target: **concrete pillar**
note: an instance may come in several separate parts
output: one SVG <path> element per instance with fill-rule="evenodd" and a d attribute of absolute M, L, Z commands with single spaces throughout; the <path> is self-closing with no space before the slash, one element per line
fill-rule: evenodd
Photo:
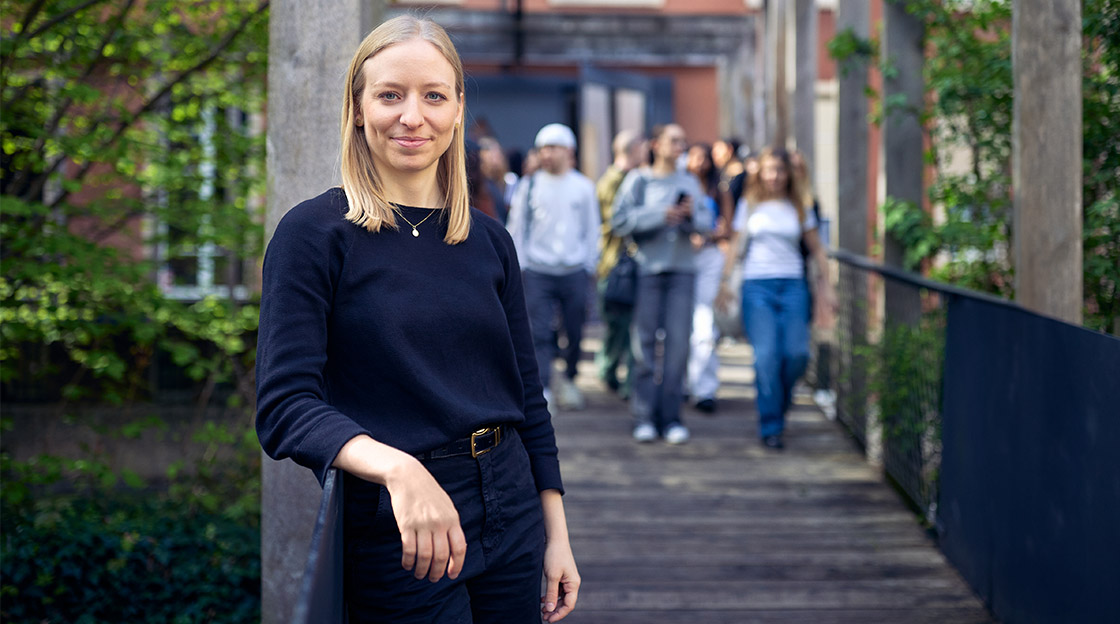
<path fill-rule="evenodd" d="M 379 20 L 382 1 L 338 0 L 275 0 L 271 3 L 268 83 L 267 184 L 266 237 L 270 237 L 283 214 L 294 205 L 340 183 L 338 164 L 340 112 L 343 82 L 350 57 L 362 39 Z M 262 621 L 266 624 L 288 624 L 298 595 L 321 491 L 312 473 L 288 460 L 278 462 L 262 457 Z"/>
<path fill-rule="evenodd" d="M 751 147 L 755 150 L 760 149 L 766 145 L 769 138 L 767 108 L 768 110 L 768 66 L 767 22 L 765 14 L 757 16 L 754 21 L 755 43 L 754 66 L 754 74 L 755 80 L 752 86 L 753 95 L 752 100 L 753 135 L 751 137 Z"/>
<path fill-rule="evenodd" d="M 797 150 L 803 154 L 811 175 L 816 177 L 817 171 L 815 156 L 815 119 L 818 41 L 818 10 L 816 0 L 795 0 L 794 16 L 795 30 L 795 57 L 796 77 L 794 101 L 794 136 Z"/>
<path fill-rule="evenodd" d="M 1083 288 L 1082 251 L 1082 116 L 1081 83 L 1081 0 L 1017 0 L 1013 5 L 1012 33 L 1014 88 L 1012 174 L 1014 193 L 1013 237 L 1016 299 L 1026 308 L 1073 323 L 1082 322 Z"/>
<path fill-rule="evenodd" d="M 868 80 L 868 69 L 866 63 L 852 62 L 840 66 L 838 101 L 838 235 L 839 247 L 859 255 L 867 255 L 868 232 L 867 208 L 868 118 L 869 107 L 865 91 Z M 869 9 L 865 0 L 838 0 L 837 33 L 850 29 L 858 37 L 865 39 L 869 36 Z"/>
<path fill-rule="evenodd" d="M 793 0 L 768 0 L 766 7 L 766 67 L 767 89 L 767 144 L 785 147 L 790 135 L 790 118 L 789 99 L 787 89 L 787 23 L 788 3 Z"/>
<path fill-rule="evenodd" d="M 865 92 L 868 81 L 867 61 L 856 59 L 840 65 L 838 100 L 838 245 L 842 249 L 861 256 L 867 256 L 869 235 L 867 209 L 868 195 L 868 102 Z M 861 363 L 855 353 L 867 342 L 868 298 L 867 277 L 860 271 L 841 265 L 837 295 L 841 304 L 839 330 L 845 334 L 839 338 L 844 346 L 838 365 L 842 368 L 837 378 L 849 380 L 840 386 L 837 407 L 851 419 L 871 426 L 876 420 L 867 414 L 865 364 Z M 865 0 L 839 0 L 836 29 L 838 34 L 848 30 L 861 39 L 868 39 L 870 30 L 869 6 Z M 866 441 L 868 458 L 874 459 L 881 456 L 881 443 L 870 427 Z"/>
<path fill-rule="evenodd" d="M 895 70 L 884 75 L 882 101 L 894 103 L 886 110 L 882 127 L 882 158 L 886 196 L 922 207 L 924 200 L 923 176 L 924 168 L 923 130 L 920 116 L 924 106 L 925 89 L 923 77 L 924 51 L 924 26 L 920 19 L 908 13 L 903 2 L 886 2 L 883 7 L 882 56 Z M 919 295 L 916 289 L 887 280 L 885 287 L 886 322 L 915 322 L 920 315 Z M 884 233 L 884 264 L 903 268 L 905 248 L 889 233 Z"/>
<path fill-rule="evenodd" d="M 721 100 L 719 132 L 721 137 L 736 137 L 750 145 L 754 130 L 753 104 L 755 96 L 755 26 L 756 18 L 743 18 L 742 25 L 743 29 L 741 42 L 733 54 L 720 60 L 717 69 Z"/>

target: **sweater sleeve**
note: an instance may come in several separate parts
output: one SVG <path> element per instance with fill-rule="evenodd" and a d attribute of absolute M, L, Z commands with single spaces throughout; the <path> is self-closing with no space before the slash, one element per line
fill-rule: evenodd
<path fill-rule="evenodd" d="M 334 291 L 350 241 L 347 233 L 352 226 L 343 220 L 338 202 L 329 198 L 338 196 L 328 193 L 294 208 L 282 219 L 269 245 L 264 259 L 257 359 L 257 409 L 256 428 L 263 450 L 274 459 L 289 458 L 313 470 L 321 484 L 341 447 L 354 436 L 369 432 L 328 404 L 323 371 L 327 360 L 328 326 Z"/>
<path fill-rule="evenodd" d="M 651 206 L 644 203 L 644 192 L 647 181 L 642 178 L 643 174 L 641 170 L 632 170 L 624 179 L 615 197 L 614 212 L 610 225 L 617 235 L 622 236 L 646 233 L 663 228 L 666 222 L 665 218 L 667 206 Z"/>
<path fill-rule="evenodd" d="M 511 238 L 507 232 L 495 228 L 498 247 L 504 264 L 504 282 L 501 297 L 514 347 L 524 390 L 524 420 L 517 428 L 529 456 L 531 468 L 538 491 L 556 489 L 563 493 L 555 434 L 544 396 L 530 331 L 521 275 L 521 271 Z"/>

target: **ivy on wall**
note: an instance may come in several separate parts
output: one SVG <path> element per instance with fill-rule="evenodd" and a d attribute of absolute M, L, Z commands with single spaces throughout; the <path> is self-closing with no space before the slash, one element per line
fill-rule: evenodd
<path fill-rule="evenodd" d="M 904 0 L 908 11 L 924 22 L 927 53 L 923 76 L 930 96 L 921 116 L 932 137 L 926 157 L 935 172 L 927 194 L 939 213 L 937 220 L 913 204 L 887 198 L 882 207 L 886 228 L 905 247 L 908 269 L 924 267 L 933 278 L 1009 298 L 1014 296 L 1011 161 L 1012 119 L 1014 89 L 1011 56 L 1011 0 Z M 1083 5 L 1083 216 L 1084 324 L 1093 329 L 1120 334 L 1120 182 L 1120 144 L 1116 140 L 1120 115 L 1120 0 L 1084 0 Z M 843 64 L 857 62 L 876 63 L 885 76 L 894 71 L 888 59 L 880 59 L 878 41 L 861 40 L 850 31 L 843 31 L 829 45 L 830 53 Z M 879 93 L 869 88 L 876 123 L 896 102 L 883 101 Z"/>

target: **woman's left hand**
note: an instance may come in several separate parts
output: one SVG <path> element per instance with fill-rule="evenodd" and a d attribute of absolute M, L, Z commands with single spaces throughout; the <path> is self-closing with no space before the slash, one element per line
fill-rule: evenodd
<path fill-rule="evenodd" d="M 545 553 L 544 564 L 544 573 L 547 590 L 541 600 L 543 621 L 551 623 L 560 621 L 570 613 L 575 607 L 581 582 L 568 540 L 549 540 Z"/>
<path fill-rule="evenodd" d="M 827 330 L 832 328 L 834 325 L 838 308 L 836 297 L 831 287 L 820 288 L 822 292 L 814 301 L 813 325 L 818 328 Z"/>
<path fill-rule="evenodd" d="M 567 525 L 560 491 L 553 489 L 541 491 L 541 499 L 547 542 L 545 552 L 543 570 L 545 581 L 545 594 L 541 599 L 541 611 L 543 620 L 550 623 L 560 621 L 570 613 L 575 607 L 581 582 L 576 566 L 568 537 Z"/>

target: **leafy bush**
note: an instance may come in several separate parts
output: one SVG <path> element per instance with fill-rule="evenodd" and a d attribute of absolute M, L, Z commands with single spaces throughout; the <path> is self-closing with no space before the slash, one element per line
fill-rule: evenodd
<path fill-rule="evenodd" d="M 191 438 L 203 451 L 201 459 L 189 464 L 181 460 L 169 466 L 166 483 L 147 483 L 130 471 L 114 468 L 106 457 L 90 448 L 76 458 L 42 455 L 27 461 L 14 461 L 6 451 L 0 452 L 0 512 L 3 524 L 0 542 L 0 620 L 11 622 L 258 622 L 260 606 L 259 581 L 260 453 L 254 430 L 247 420 L 223 425 L 207 421 Z M 147 424 L 139 423 L 105 435 L 135 436 Z M 10 420 L 1 419 L 0 428 L 11 429 Z"/>
<path fill-rule="evenodd" d="M 911 323 L 901 322 L 887 324 L 875 339 L 868 343 L 852 345 L 852 365 L 840 373 L 851 392 L 845 398 L 845 409 L 850 413 L 865 411 L 881 429 L 884 466 L 888 474 L 909 498 L 927 521 L 935 517 L 941 457 L 942 427 L 942 401 L 946 316 L 936 297 L 924 291 L 920 295 L 923 313 Z"/>
<path fill-rule="evenodd" d="M 921 453 L 920 442 L 929 435 L 939 444 L 941 417 L 941 393 L 943 378 L 945 314 L 941 310 L 924 316 L 916 326 L 900 323 L 884 328 L 878 344 L 865 348 L 869 393 L 877 399 L 884 437 L 904 453 Z"/>
<path fill-rule="evenodd" d="M 182 507 L 157 500 L 64 499 L 32 509 L 3 509 L 3 552 L 0 614 L 5 622 L 16 624 L 122 622 L 183 623 L 206 622 L 259 622 L 260 613 L 259 531 L 215 514 L 184 512 Z"/>

